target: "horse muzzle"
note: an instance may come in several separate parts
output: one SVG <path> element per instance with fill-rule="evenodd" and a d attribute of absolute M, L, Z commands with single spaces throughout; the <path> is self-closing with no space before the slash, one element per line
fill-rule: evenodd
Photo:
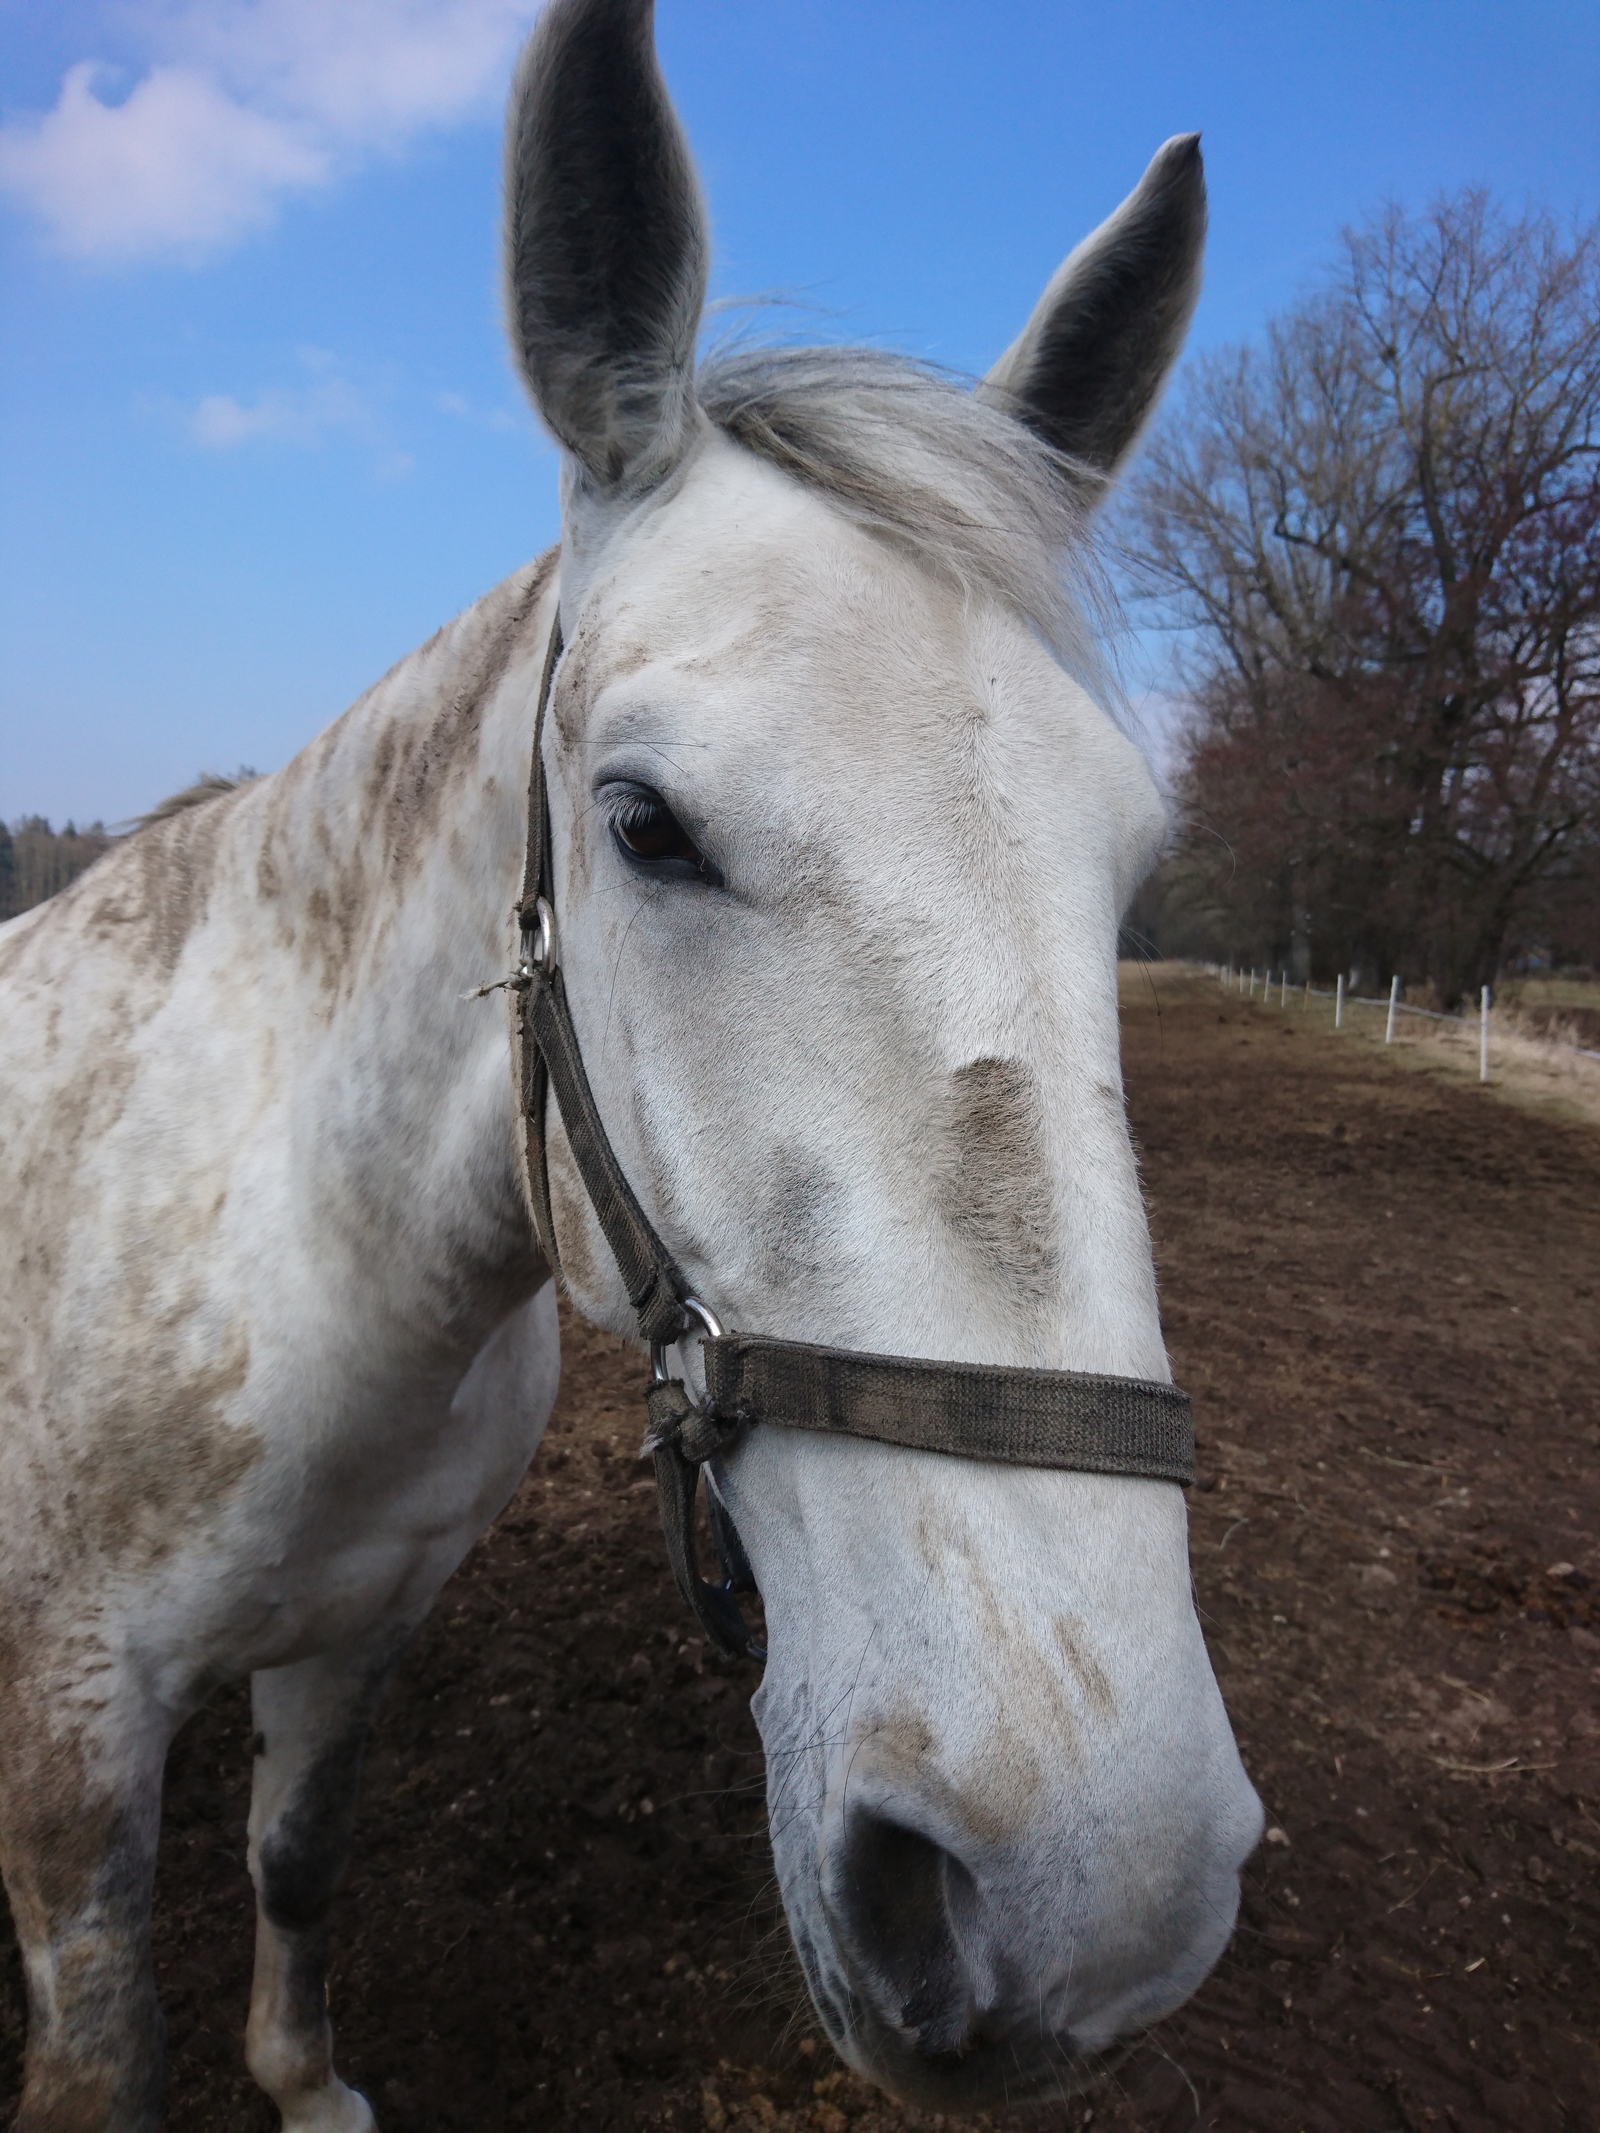
<path fill-rule="evenodd" d="M 1092 1856 L 1084 1828 L 1056 1818 L 1008 1841 L 962 1828 L 959 1803 L 948 1794 L 932 1803 L 857 1768 L 836 1816 L 829 1816 L 818 1864 L 819 1930 L 795 1932 L 815 2002 L 837 2050 L 861 2072 L 907 2100 L 939 2108 L 976 2108 L 1083 2088 L 1107 2069 L 1119 2041 L 1179 2006 L 1203 1980 L 1227 1943 L 1238 1905 L 1238 1870 L 1260 1827 L 1254 1795 L 1227 1803 L 1219 1825 L 1196 1827 L 1153 1846 L 1148 1838 L 1118 1872 Z"/>

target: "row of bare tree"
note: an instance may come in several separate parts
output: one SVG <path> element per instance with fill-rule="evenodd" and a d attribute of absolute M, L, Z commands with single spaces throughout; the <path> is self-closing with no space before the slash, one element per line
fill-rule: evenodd
<path fill-rule="evenodd" d="M 99 822 L 81 830 L 70 822 L 57 832 L 43 816 L 21 818 L 8 827 L 0 821 L 0 921 L 10 918 L 55 894 L 97 858 L 114 839 Z"/>
<path fill-rule="evenodd" d="M 1470 192 L 1415 218 L 1395 209 L 1347 236 L 1335 269 L 1312 295 L 1270 326 L 1263 345 L 1203 360 L 1153 443 L 1130 495 L 1123 541 L 1146 617 L 1176 630 L 1187 715 L 1179 759 L 1180 833 L 1137 914 L 1166 952 L 1224 955 L 1323 976 L 1340 969 L 1428 978 L 1449 1005 L 1518 956 L 1600 961 L 1600 224 L 1568 230 L 1544 213 L 1514 219 Z"/>

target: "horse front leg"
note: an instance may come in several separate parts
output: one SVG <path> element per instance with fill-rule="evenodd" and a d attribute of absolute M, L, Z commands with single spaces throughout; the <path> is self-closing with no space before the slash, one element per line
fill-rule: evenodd
<path fill-rule="evenodd" d="M 332 2066 L 332 2030 L 325 1998 L 330 1906 L 346 1864 L 370 1719 L 415 1623 L 405 1622 L 344 1648 L 251 1677 L 256 1752 L 249 1831 L 249 1863 L 258 1898 L 255 1966 L 246 2041 L 249 2071 L 280 2109 L 285 2133 L 370 2133 L 376 2122 L 365 2099 L 339 2079 Z"/>
<path fill-rule="evenodd" d="M 162 2121 L 164 2034 L 151 1965 L 151 1903 L 159 1832 L 162 1773 L 173 1721 L 112 1665 L 93 1672 L 91 1700 L 67 1667 L 48 1666 L 7 1679 L 0 1743 L 0 1861 L 23 1959 L 30 2012 L 18 2133 L 151 2133 Z"/>

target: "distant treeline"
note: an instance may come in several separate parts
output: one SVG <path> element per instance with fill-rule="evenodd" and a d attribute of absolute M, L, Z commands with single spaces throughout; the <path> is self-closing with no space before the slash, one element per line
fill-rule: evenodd
<path fill-rule="evenodd" d="M 43 816 L 28 816 L 7 825 L 0 821 L 0 922 L 49 898 L 81 873 L 116 840 L 99 821 L 79 830 L 70 820 L 57 832 Z"/>

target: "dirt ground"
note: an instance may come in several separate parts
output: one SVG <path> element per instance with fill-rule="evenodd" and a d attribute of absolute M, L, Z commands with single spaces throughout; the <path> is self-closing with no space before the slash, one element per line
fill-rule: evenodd
<path fill-rule="evenodd" d="M 1049 2107 L 1047 2123 L 1128 2133 L 1593 2129 L 1600 2124 L 1600 1135 L 1162 972 L 1125 988 L 1125 1058 L 1176 1376 L 1196 1395 L 1202 1480 L 1192 1499 L 1194 1580 L 1218 1673 L 1274 1834 L 1249 1867 L 1239 1934 L 1211 1982 L 1092 2095 Z M 839 2073 L 800 2001 L 769 1879 L 750 1671 L 706 1654 L 668 1584 L 651 1491 L 635 1463 L 638 1365 L 613 1343 L 573 1326 L 560 1411 L 532 1476 L 422 1633 L 377 1731 L 355 1861 L 339 1909 L 332 1999 L 343 2069 L 374 2098 L 386 2133 L 671 2127 L 864 2133 L 922 2124 Z M 188 1726 L 172 1754 L 157 1924 L 176 2133 L 269 2133 L 275 2117 L 241 2071 L 251 1926 L 243 1859 L 249 1732 L 243 1692 L 232 1691 Z M 22 2003 L 10 1942 L 0 1972 L 0 2099 L 14 2099 Z"/>

